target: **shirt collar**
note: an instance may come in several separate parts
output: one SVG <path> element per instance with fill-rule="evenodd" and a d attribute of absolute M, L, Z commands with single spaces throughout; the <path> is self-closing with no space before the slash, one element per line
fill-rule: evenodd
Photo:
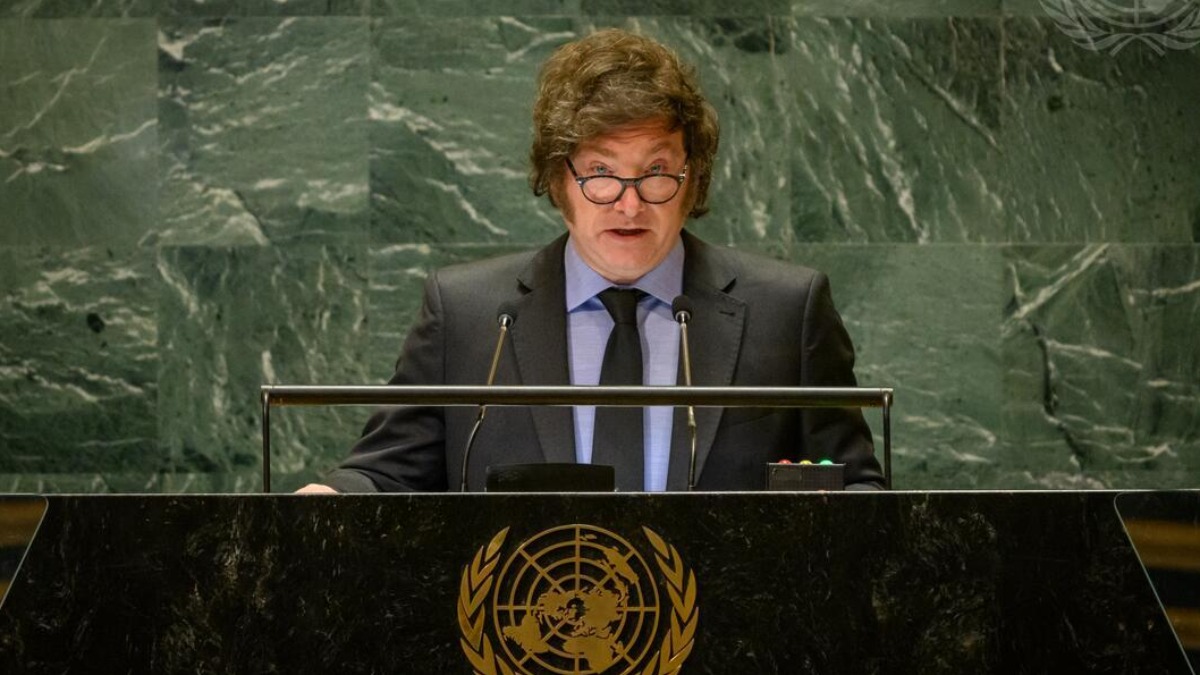
<path fill-rule="evenodd" d="M 682 291 L 684 259 L 683 239 L 679 238 L 663 260 L 658 265 L 632 284 L 623 287 L 639 289 L 663 303 L 669 305 Z M 614 285 L 587 265 L 579 255 L 575 248 L 573 239 L 569 237 L 564 253 L 564 262 L 566 282 L 566 308 L 568 312 L 574 311 L 601 292 Z"/>

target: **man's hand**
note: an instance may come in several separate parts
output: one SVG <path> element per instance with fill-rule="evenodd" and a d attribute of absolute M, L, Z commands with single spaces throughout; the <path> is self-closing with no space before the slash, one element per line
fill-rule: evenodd
<path fill-rule="evenodd" d="M 336 490 L 326 485 L 315 483 L 311 483 L 297 490 L 294 494 L 339 494 Z"/>

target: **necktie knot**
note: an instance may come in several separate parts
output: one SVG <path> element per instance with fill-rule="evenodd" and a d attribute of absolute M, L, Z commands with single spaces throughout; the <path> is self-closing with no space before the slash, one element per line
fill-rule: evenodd
<path fill-rule="evenodd" d="M 637 321 L 637 304 L 644 293 L 637 289 L 623 289 L 612 287 L 598 294 L 599 299 L 617 324 L 636 325 Z"/>

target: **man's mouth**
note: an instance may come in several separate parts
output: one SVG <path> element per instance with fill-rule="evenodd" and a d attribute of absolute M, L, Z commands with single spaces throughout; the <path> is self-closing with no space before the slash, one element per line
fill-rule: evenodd
<path fill-rule="evenodd" d="M 633 237 L 647 232 L 647 228 L 614 228 L 607 231 L 622 237 Z"/>

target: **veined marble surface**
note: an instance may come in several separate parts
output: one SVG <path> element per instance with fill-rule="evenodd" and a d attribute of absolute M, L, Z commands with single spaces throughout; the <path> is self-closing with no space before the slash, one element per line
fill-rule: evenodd
<path fill-rule="evenodd" d="M 157 265 L 166 287 L 160 308 L 160 461 L 168 473 L 245 473 L 260 465 L 259 385 L 265 384 L 369 381 L 370 372 L 366 367 L 367 323 L 366 250 L 300 246 L 237 248 L 187 247 L 163 249 Z M 342 455 L 345 439 L 355 437 L 367 412 L 350 408 L 287 409 L 273 416 L 273 471 L 284 475 L 322 468 Z"/>
<path fill-rule="evenodd" d="M 1007 467 L 1034 485 L 1057 487 L 1070 480 L 1082 487 L 1110 485 L 1145 488 L 1195 487 L 1196 462 L 1200 452 L 1200 360 L 1195 336 L 1200 334 L 1200 260 L 1196 248 L 1100 245 L 1031 248 L 1013 247 L 1006 251 L 1005 283 L 1008 303 L 1001 330 L 1004 365 L 1004 430 L 1013 452 L 1006 460 Z"/>
<path fill-rule="evenodd" d="M 528 109 L 538 65 L 557 45 L 597 28 L 618 24 L 660 38 L 693 62 L 723 124 L 709 215 L 688 225 L 701 237 L 825 270 L 856 346 L 861 384 L 895 387 L 896 484 L 904 488 L 1189 487 L 1200 481 L 1200 325 L 1200 47 L 1157 55 L 1131 46 L 1116 56 L 1079 49 L 1029 0 L 932 0 L 904 3 L 760 0 L 731 7 L 716 2 L 516 0 L 481 5 L 457 0 L 222 1 L 204 0 L 0 0 L 0 491 L 250 491 L 258 488 L 258 386 L 263 383 L 379 383 L 386 380 L 420 301 L 421 282 L 430 268 L 543 244 L 562 230 L 558 213 L 527 190 Z M 281 490 L 314 478 L 347 450 L 367 410 L 281 410 L 276 417 L 274 470 Z"/>
<path fill-rule="evenodd" d="M 157 463 L 158 364 L 157 279 L 151 252 L 130 247 L 57 249 L 11 247 L 0 249 L 0 278 L 4 287 L 4 301 L 0 308 L 0 449 L 0 474 L 49 473 L 84 473 L 101 474 L 153 470 Z"/>
<path fill-rule="evenodd" d="M 159 226 L 148 234 L 148 243 L 159 245 L 264 245 L 298 241 L 330 243 L 362 240 L 366 230 L 367 178 L 367 134 L 363 103 L 367 88 L 368 62 L 362 48 L 369 35 L 365 18 L 242 18 L 221 24 L 199 19 L 162 20 L 158 34 L 161 191 L 163 204 Z"/>
<path fill-rule="evenodd" d="M 0 202 L 3 206 L 0 246 L 51 245 L 57 247 L 107 246 L 131 244 L 154 225 L 158 207 L 155 185 L 157 120 L 153 99 L 155 72 L 154 55 L 147 42 L 154 34 L 153 20 L 79 20 L 31 21 L 0 20 L 0 167 Z"/>

